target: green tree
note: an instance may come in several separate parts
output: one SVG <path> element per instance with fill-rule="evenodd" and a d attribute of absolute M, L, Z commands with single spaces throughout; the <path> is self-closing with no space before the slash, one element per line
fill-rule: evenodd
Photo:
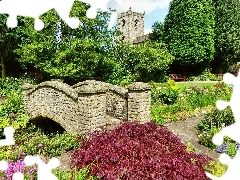
<path fill-rule="evenodd" d="M 106 50 L 109 45 L 113 40 L 115 29 L 108 30 L 108 22 L 110 14 L 106 12 L 99 12 L 97 17 L 94 19 L 88 19 L 86 16 L 86 11 L 90 6 L 80 2 L 75 2 L 70 14 L 73 17 L 78 17 L 81 22 L 79 27 L 76 29 L 72 29 L 58 17 L 55 11 L 50 11 L 42 16 L 41 17 L 45 24 L 44 30 L 38 32 L 33 29 L 33 23 L 32 19 L 25 19 L 26 26 L 22 29 L 22 33 L 28 35 L 28 37 L 24 39 L 20 47 L 16 52 L 20 55 L 19 61 L 24 64 L 31 64 L 42 72 L 47 74 L 53 78 L 63 78 L 61 79 L 70 78 L 71 80 L 78 81 L 84 77 L 90 77 L 95 76 L 99 63 L 107 51 Z M 60 39 L 56 39 L 56 34 L 60 35 Z"/>
<path fill-rule="evenodd" d="M 18 62 L 16 61 L 15 60 L 17 56 L 13 51 L 18 47 L 18 43 L 20 42 L 20 36 L 21 35 L 17 34 L 16 28 L 12 29 L 7 27 L 6 23 L 7 17 L 7 15 L 1 14 L 0 15 L 0 51 L 1 71 L 1 77 L 4 78 L 5 78 L 9 75 L 17 75 L 20 67 Z M 19 21 L 19 27 L 21 27 L 21 21 Z"/>
<path fill-rule="evenodd" d="M 127 44 L 119 44 L 111 49 L 108 54 L 105 58 L 105 63 L 106 63 L 105 67 L 109 67 L 107 77 L 109 77 L 110 82 L 117 84 L 124 80 L 149 82 L 147 81 L 157 81 L 155 82 L 163 81 L 168 72 L 170 66 L 174 59 L 174 58 L 168 51 L 165 45 L 166 44 L 148 41 L 138 46 L 135 46 Z"/>
<path fill-rule="evenodd" d="M 215 9 L 215 53 L 214 60 L 212 64 L 215 71 L 219 73 L 223 73 L 223 72 L 227 71 L 228 67 L 233 64 L 239 61 L 240 49 L 239 43 L 240 37 L 240 2 L 237 0 L 213 0 L 214 5 Z"/>
<path fill-rule="evenodd" d="M 154 23 L 152 27 L 152 33 L 149 34 L 149 39 L 152 41 L 163 42 L 164 40 L 164 24 L 162 22 L 158 22 L 158 21 Z"/>
<path fill-rule="evenodd" d="M 165 19 L 164 26 L 164 41 L 167 45 L 170 52 L 175 58 L 175 64 L 185 66 L 185 74 L 188 67 L 197 65 L 201 64 L 201 67 L 209 67 L 209 63 L 213 60 L 214 50 L 214 14 L 213 5 L 211 0 L 173 0 L 170 4 L 169 12 Z"/>

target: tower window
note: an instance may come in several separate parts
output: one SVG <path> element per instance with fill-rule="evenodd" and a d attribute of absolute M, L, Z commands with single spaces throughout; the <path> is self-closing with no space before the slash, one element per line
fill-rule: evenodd
<path fill-rule="evenodd" d="M 137 26 L 138 22 L 138 19 L 137 19 L 133 22 L 135 22 L 135 26 Z"/>
<path fill-rule="evenodd" d="M 125 26 L 125 20 L 123 18 L 122 23 L 122 27 Z"/>

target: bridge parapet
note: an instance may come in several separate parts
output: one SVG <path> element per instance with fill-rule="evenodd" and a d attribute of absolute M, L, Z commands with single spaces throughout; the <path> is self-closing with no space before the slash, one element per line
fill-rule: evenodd
<path fill-rule="evenodd" d="M 43 117 L 44 118 L 49 118 L 60 124 L 65 130 L 73 134 L 99 130 L 103 127 L 111 129 L 116 125 L 127 120 L 131 121 L 135 120 L 144 123 L 150 121 L 151 91 L 151 87 L 147 84 L 140 82 L 134 83 L 125 88 L 99 81 L 91 80 L 83 81 L 71 86 L 57 80 L 51 80 L 53 81 L 48 81 L 35 85 L 26 84 L 22 86 L 23 92 L 24 106 L 31 119 Z"/>

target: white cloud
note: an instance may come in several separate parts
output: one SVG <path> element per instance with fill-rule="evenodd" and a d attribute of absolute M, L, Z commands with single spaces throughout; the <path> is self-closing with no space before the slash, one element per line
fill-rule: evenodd
<path fill-rule="evenodd" d="M 152 32 L 152 29 L 144 29 L 144 34 L 148 34 Z"/>
<path fill-rule="evenodd" d="M 120 5 L 115 2 L 113 0 L 108 4 L 110 8 L 115 9 L 116 9 L 118 13 L 121 13 L 126 11 L 131 7 L 132 10 L 138 12 L 143 13 L 145 10 L 145 14 L 149 14 L 158 9 L 163 9 L 168 8 L 169 4 L 171 0 L 123 0 L 123 3 Z"/>

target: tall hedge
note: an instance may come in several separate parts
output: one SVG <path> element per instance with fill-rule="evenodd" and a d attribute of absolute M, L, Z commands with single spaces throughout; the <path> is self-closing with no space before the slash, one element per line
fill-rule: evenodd
<path fill-rule="evenodd" d="M 215 23 L 214 18 L 214 10 L 212 0 L 174 0 L 170 2 L 169 12 L 165 19 L 164 26 L 164 40 L 168 47 L 171 54 L 175 56 L 175 60 L 179 65 L 192 66 L 200 64 L 204 64 L 207 68 L 209 64 L 213 59 L 214 53 L 214 27 Z"/>
<path fill-rule="evenodd" d="M 216 51 L 212 65 L 214 70 L 219 73 L 223 73 L 226 72 L 231 65 L 236 63 L 236 62 L 240 61 L 239 54 L 240 56 L 240 12 L 240 1 L 236 0 L 213 0 L 214 5 L 215 9 L 215 51 Z"/>

